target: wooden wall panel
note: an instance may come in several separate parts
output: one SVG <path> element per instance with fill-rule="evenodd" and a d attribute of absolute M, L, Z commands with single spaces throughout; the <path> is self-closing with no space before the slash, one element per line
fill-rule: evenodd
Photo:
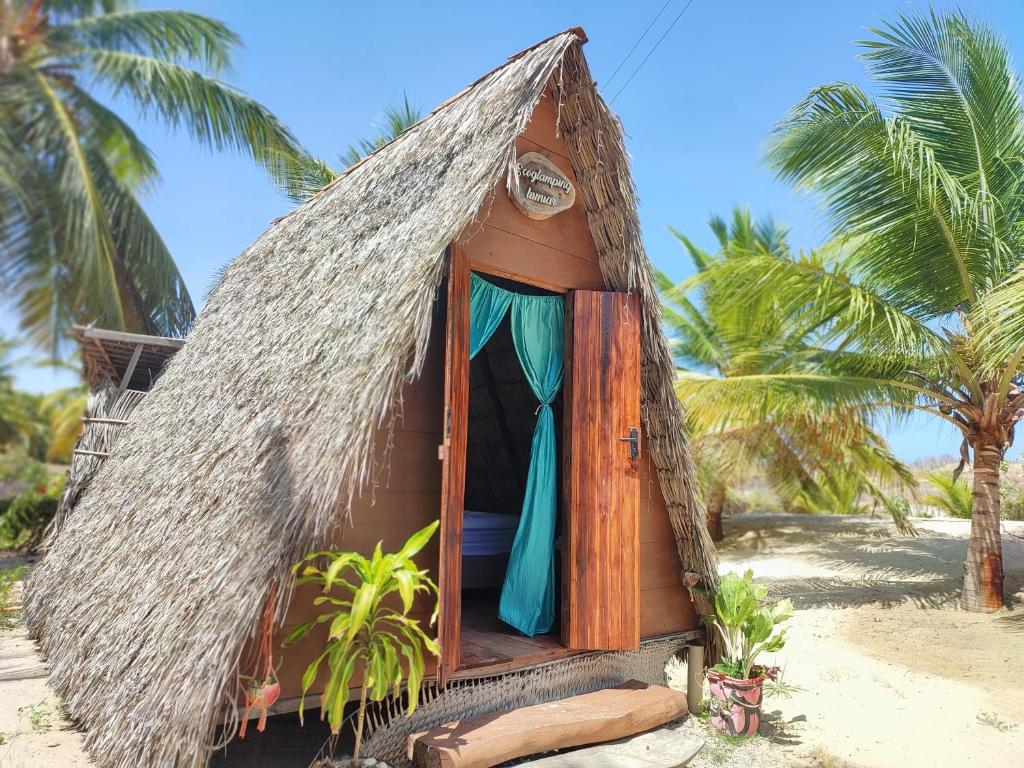
<path fill-rule="evenodd" d="M 699 628 L 700 624 L 692 603 L 684 589 L 679 586 L 673 586 L 656 589 L 640 590 L 640 610 L 642 618 L 642 637 L 652 637 L 679 631 Z"/>
<path fill-rule="evenodd" d="M 598 260 L 583 207 L 579 204 L 549 219 L 537 220 L 526 217 L 510 201 L 503 178 L 495 188 L 491 198 L 485 202 L 484 210 L 486 214 L 485 226 L 496 228 L 591 262 L 596 265 Z M 519 152 L 537 152 L 545 156 L 560 168 L 574 186 L 576 181 L 568 160 L 547 151 L 535 143 L 520 138 L 517 144 Z M 467 234 L 472 233 L 472 228 L 467 228 Z"/>
<path fill-rule="evenodd" d="M 598 263 L 589 261 L 514 234 L 484 224 L 458 241 L 469 256 L 473 269 L 491 273 L 561 292 L 576 288 L 603 290 L 605 284 Z"/>

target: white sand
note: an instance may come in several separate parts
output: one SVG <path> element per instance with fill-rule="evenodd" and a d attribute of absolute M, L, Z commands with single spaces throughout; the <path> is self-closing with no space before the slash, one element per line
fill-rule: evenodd
<path fill-rule="evenodd" d="M 1024 540 L 1004 535 L 1006 587 L 1016 606 L 989 616 L 960 611 L 957 603 L 969 525 L 966 521 L 940 520 L 916 523 L 921 534 L 917 539 L 895 536 L 891 526 L 877 519 L 781 516 L 741 516 L 727 522 L 727 538 L 720 548 L 723 571 L 750 568 L 779 596 L 791 596 L 798 610 L 790 625 L 788 646 L 774 660 L 785 669 L 785 680 L 801 688 L 791 699 L 769 698 L 765 705 L 787 723 L 783 740 L 790 755 L 805 755 L 819 747 L 855 766 L 926 768 L 1024 765 L 1024 668 L 1020 660 L 1024 629 Z M 1004 531 L 1024 537 L 1024 523 L 1005 523 Z"/>
<path fill-rule="evenodd" d="M 0 629 L 0 768 L 88 768 L 91 764 L 84 752 L 81 733 L 62 716 L 58 699 L 46 683 L 46 668 L 22 626 L 12 629 Z M 12 559 L 3 563 L 18 563 Z"/>

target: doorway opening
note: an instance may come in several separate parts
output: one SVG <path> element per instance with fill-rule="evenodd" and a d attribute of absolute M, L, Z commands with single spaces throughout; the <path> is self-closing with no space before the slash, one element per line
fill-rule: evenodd
<path fill-rule="evenodd" d="M 549 632 L 529 637 L 499 618 L 499 605 L 510 554 L 520 518 L 527 481 L 538 401 L 526 378 L 515 348 L 508 312 L 495 331 L 471 361 L 469 366 L 468 421 L 461 561 L 461 614 L 460 667 L 464 669 L 497 665 L 561 652 L 559 596 L 560 559 L 555 545 L 555 619 Z M 554 420 L 559 492 L 555 542 L 561 535 L 562 395 L 560 391 L 551 404 Z M 505 289 L 526 295 L 557 295 L 532 286 L 486 274 L 485 280 Z"/>

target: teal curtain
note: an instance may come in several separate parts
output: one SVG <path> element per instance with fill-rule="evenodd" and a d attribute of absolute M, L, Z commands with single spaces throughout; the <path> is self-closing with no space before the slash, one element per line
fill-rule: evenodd
<path fill-rule="evenodd" d="M 528 382 L 540 402 L 533 439 L 526 487 L 520 520 L 514 540 L 499 605 L 499 618 L 529 636 L 548 633 L 554 620 L 554 544 L 557 515 L 557 456 L 554 419 L 550 405 L 561 387 L 563 375 L 563 297 L 539 297 L 516 294 L 512 303 L 511 327 L 516 352 Z"/>
<path fill-rule="evenodd" d="M 491 284 L 474 274 L 471 278 L 470 313 L 470 358 L 474 357 L 493 334 L 510 306 L 512 335 L 516 352 L 526 378 L 539 401 L 526 487 L 519 524 L 511 552 L 499 606 L 499 618 L 529 636 L 550 632 L 554 621 L 554 539 L 557 516 L 557 455 L 554 419 L 550 405 L 561 388 L 563 373 L 563 328 L 564 302 L 561 296 L 532 296 L 511 292 Z"/>
<path fill-rule="evenodd" d="M 514 294 L 486 281 L 475 274 L 471 274 L 470 299 L 470 360 L 474 357 L 490 338 L 498 327 L 512 301 Z"/>

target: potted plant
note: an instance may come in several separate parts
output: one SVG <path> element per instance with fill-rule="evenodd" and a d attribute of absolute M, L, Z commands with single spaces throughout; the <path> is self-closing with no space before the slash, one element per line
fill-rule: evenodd
<path fill-rule="evenodd" d="M 427 571 L 418 569 L 412 559 L 427 543 L 438 527 L 436 521 L 409 538 L 397 553 L 384 555 L 380 541 L 370 559 L 353 552 L 324 551 L 308 554 L 294 566 L 296 584 L 315 583 L 323 586 L 323 592 L 313 602 L 324 609 L 318 617 L 295 628 L 285 640 L 285 645 L 294 643 L 320 624 L 330 622 L 327 642 L 303 675 L 299 716 L 302 720 L 305 695 L 313 685 L 322 663 L 326 658 L 329 674 L 321 696 L 321 719 L 328 719 L 333 735 L 339 733 L 349 696 L 349 684 L 357 670 L 361 673 L 360 698 L 354 726 L 355 734 L 352 764 L 359 765 L 367 699 L 380 702 L 390 693 L 398 700 L 404 681 L 408 691 L 406 711 L 409 715 L 415 710 L 424 669 L 424 649 L 436 656 L 439 652 L 436 641 L 425 633 L 417 620 L 409 616 L 417 593 L 425 593 L 435 598 L 431 625 L 437 617 L 437 586 L 427 576 Z M 386 599 L 394 593 L 400 598 L 401 610 L 393 606 L 396 601 Z"/>
<path fill-rule="evenodd" d="M 765 668 L 753 664 L 761 652 L 778 652 L 785 644 L 785 631 L 778 626 L 793 615 L 793 604 L 787 599 L 773 603 L 769 602 L 767 588 L 753 582 L 752 571 L 747 570 L 742 577 L 730 572 L 720 579 L 718 591 L 714 598 L 715 615 L 708 620 L 715 628 L 723 643 L 724 651 L 721 661 L 707 672 L 711 695 L 710 720 L 716 728 L 731 735 L 755 735 L 759 730 Z"/>

